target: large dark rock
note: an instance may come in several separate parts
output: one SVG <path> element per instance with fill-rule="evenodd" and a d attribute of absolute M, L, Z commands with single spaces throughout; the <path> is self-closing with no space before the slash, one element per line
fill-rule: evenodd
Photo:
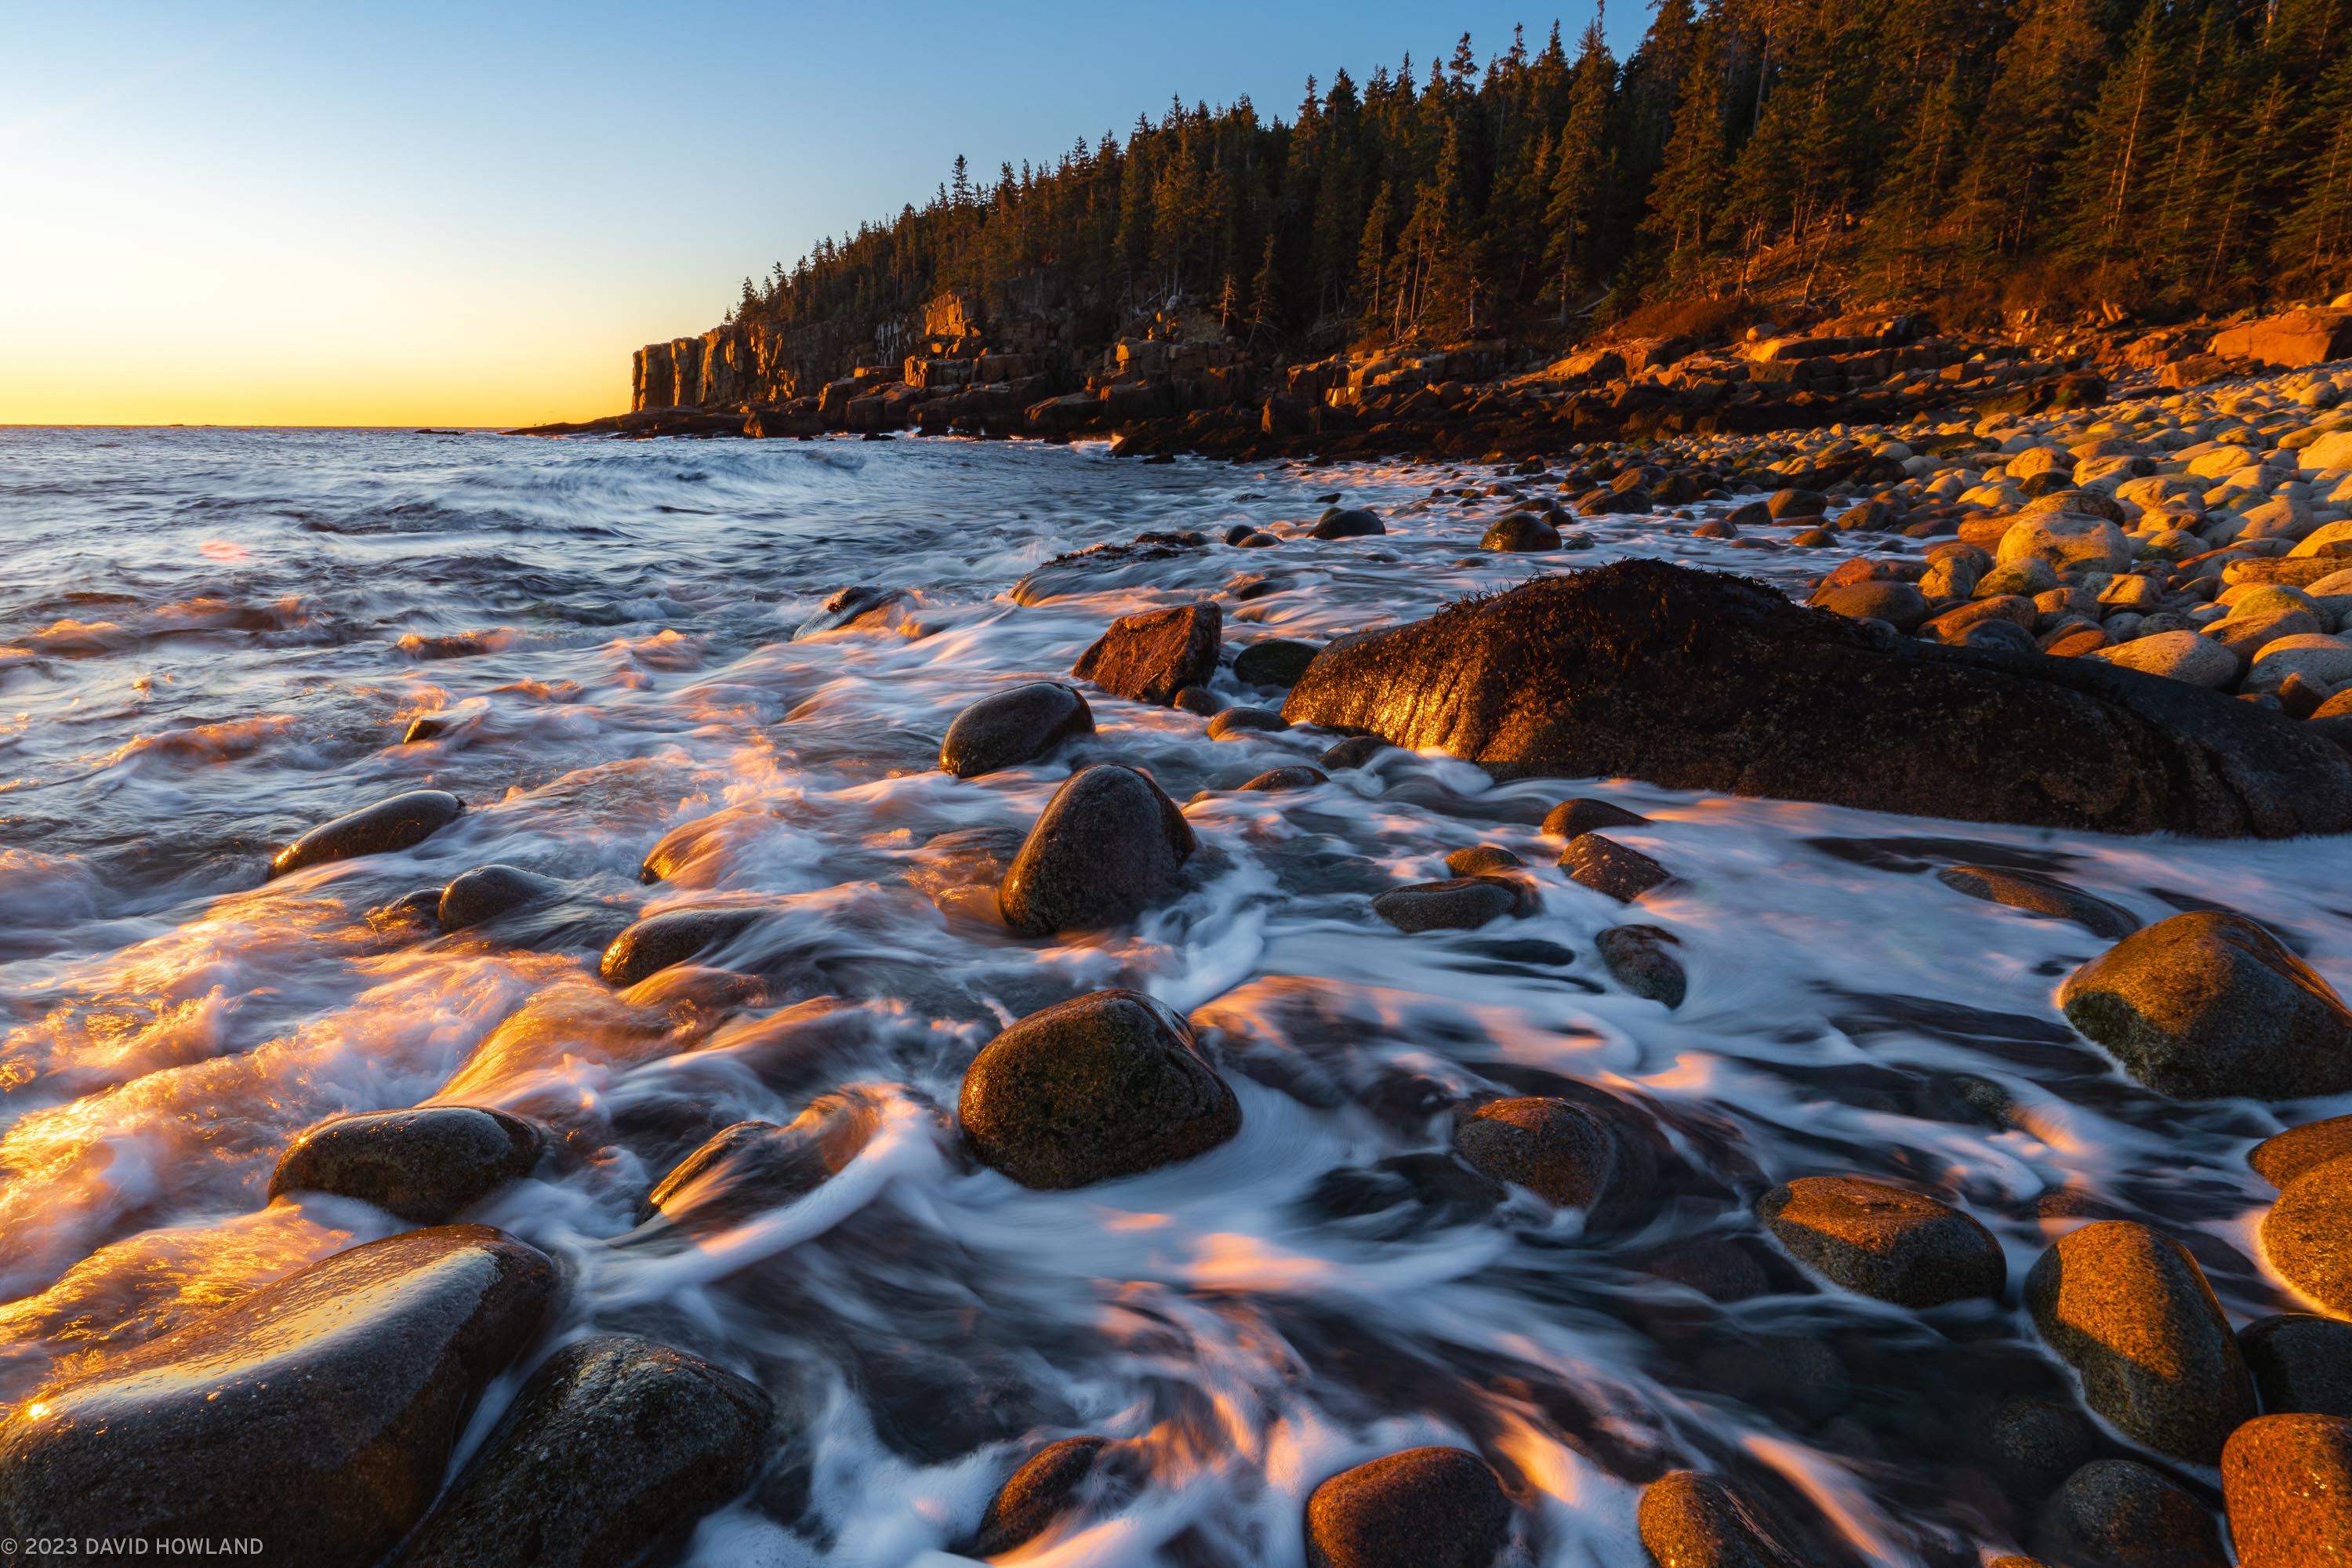
<path fill-rule="evenodd" d="M 2257 1320 L 2239 1331 L 2240 1345 L 2265 1414 L 2306 1413 L 2352 1418 L 2352 1321 L 2290 1311 Z"/>
<path fill-rule="evenodd" d="M 442 1225 L 499 1186 L 530 1173 L 545 1150 L 545 1135 L 538 1124 L 494 1109 L 451 1105 L 345 1116 L 317 1124 L 299 1136 L 280 1157 L 268 1190 L 271 1199 L 290 1192 L 318 1191 L 365 1201 L 418 1225 Z"/>
<path fill-rule="evenodd" d="M 268 876 L 273 879 L 311 866 L 411 847 L 464 814 L 464 802 L 448 792 L 430 789 L 408 792 L 318 826 L 278 851 L 270 863 Z"/>
<path fill-rule="evenodd" d="M 1974 865 L 1955 865 L 1937 871 L 1937 879 L 1949 888 L 1967 896 L 2079 924 L 2095 935 L 2112 941 L 2126 937 L 2140 928 L 2140 921 L 2126 910 L 2054 879 L 2030 871 Z"/>
<path fill-rule="evenodd" d="M 1386 534 L 1387 530 L 1379 516 L 1369 509 L 1335 507 L 1327 508 L 1310 531 L 1310 537 L 1319 541 L 1327 541 Z"/>
<path fill-rule="evenodd" d="M 2081 1374 L 2086 1403 L 2133 1440 L 2165 1455 L 2200 1464 L 2213 1464 L 2230 1431 L 2256 1412 L 2253 1387 L 2231 1330 L 2200 1269 L 2179 1244 L 2137 1222 L 2106 1220 L 2077 1228 L 2047 1249 L 2026 1277 L 2024 1299 L 2042 1339 Z"/>
<path fill-rule="evenodd" d="M 1013 929 L 1034 936 L 1114 925 L 1132 918 L 1172 888 L 1180 868 L 1197 846 L 1192 830 L 1175 804 L 1147 773 L 1118 764 L 1088 766 L 1064 783 L 1034 825 L 999 889 L 999 911 Z"/>
<path fill-rule="evenodd" d="M 1559 550 L 1562 544 L 1559 530 L 1549 522 L 1529 512 L 1511 512 L 1500 518 L 1488 528 L 1479 542 L 1479 549 L 1506 552 L 1540 552 Z"/>
<path fill-rule="evenodd" d="M 1491 1469 L 1475 1455 L 1459 1448 L 1430 1446 L 1392 1454 L 1330 1477 L 1313 1489 L 1305 1513 L 1308 1568 L 1491 1568 L 1510 1532 L 1510 1506 Z"/>
<path fill-rule="evenodd" d="M 670 1223 L 698 1231 L 719 1230 L 807 1194 L 843 1169 L 869 1143 L 880 1120 L 874 1102 L 855 1093 L 823 1096 L 787 1126 L 752 1120 L 728 1126 L 692 1152 L 656 1185 L 646 1201 L 646 1214 L 657 1213 Z"/>
<path fill-rule="evenodd" d="M 1495 1181 L 1525 1186 L 1555 1205 L 1590 1209 L 1610 1199 L 1630 1196 L 1638 1184 L 1635 1168 L 1614 1132 L 1601 1119 L 1581 1106 L 1559 1098 L 1528 1096 L 1502 1099 L 1455 1110 L 1451 1136 L 1455 1152 L 1472 1167 Z"/>
<path fill-rule="evenodd" d="M 1474 930 L 1501 918 L 1531 912 L 1535 900 L 1531 889 L 1507 876 L 1480 875 L 1391 889 L 1373 897 L 1372 910 L 1387 922 L 1408 933 L 1439 930 Z"/>
<path fill-rule="evenodd" d="M 2112 1458 L 2093 1460 L 2072 1474 L 2047 1500 L 2036 1526 L 2035 1550 L 2053 1563 L 2085 1568 L 2227 1568 L 2214 1517 L 2195 1496 L 2147 1466 L 2131 1460 Z"/>
<path fill-rule="evenodd" d="M 1080 656 L 1071 671 L 1074 676 L 1128 700 L 1166 706 L 1186 687 L 1205 686 L 1215 672 L 1222 635 L 1222 611 L 1214 602 L 1206 602 L 1120 617 Z"/>
<path fill-rule="evenodd" d="M 1034 1189 L 1065 1189 L 1139 1173 L 1193 1157 L 1233 1138 L 1241 1125 L 1241 1109 L 1231 1089 L 1201 1055 L 1187 1025 L 1161 1005 L 1139 993 L 1114 988 L 1080 996 L 1031 1015 L 1007 1028 L 982 1050 L 966 1073 L 958 1110 L 966 1139 L 982 1162 Z"/>
<path fill-rule="evenodd" d="M 1792 603 L 1762 584 L 1648 560 L 1629 560 L 1453 605 L 1425 622 L 1339 638 L 1321 653 L 1285 704 L 1292 721 L 1370 731 L 1401 746 L 1443 748 L 1504 776 L 1634 776 L 1675 788 L 1710 789 L 1937 816 L 2125 832 L 2270 837 L 2338 831 L 2352 824 L 2352 756 L 2282 719 L 2214 693 L 2088 660 L 2019 657 L 1919 644 Z"/>
<path fill-rule="evenodd" d="M 992 1499 L 963 1555 L 986 1559 L 1013 1550 L 1043 1533 L 1068 1508 L 1094 1470 L 1107 1439 L 1090 1436 L 1064 1439 L 1048 1445 L 1019 1467 Z"/>
<path fill-rule="evenodd" d="M 537 1251 L 486 1226 L 416 1230 L 334 1254 L 119 1357 L 104 1358 L 78 1382 L 40 1391 L 0 1425 L 0 1532 L 11 1537 L 262 1538 L 271 1563 L 339 1567 L 375 1562 L 408 1531 L 435 1497 L 453 1447 L 481 1390 L 534 1336 L 554 1289 L 554 1267 Z"/>
<path fill-rule="evenodd" d="M 2319 1414 L 2269 1415 L 2246 1424 L 2232 1434 L 2221 1458 L 2221 1477 L 2230 1528 L 2241 1568 L 2313 1568 L 2352 1561 L 2352 1421 Z"/>
<path fill-rule="evenodd" d="M 681 1547 L 699 1519 L 748 1488 L 760 1468 L 773 1411 L 767 1394 L 747 1380 L 684 1352 L 635 1337 L 610 1335 L 573 1342 L 540 1367 L 400 1559 L 404 1568 L 589 1568 L 643 1562 L 658 1550 Z"/>
<path fill-rule="evenodd" d="M 1688 1470 L 1676 1470 L 1645 1486 L 1637 1509 L 1638 1529 L 1643 1545 L 1659 1568 L 1807 1568 L 1813 1559 L 1787 1544 L 1770 1519 L 1770 1510 L 1742 1482 Z"/>
<path fill-rule="evenodd" d="M 1074 689 L 1057 682 L 1038 681 L 1000 691 L 967 706 L 951 723 L 941 744 L 939 766 L 956 778 L 971 778 L 1038 759 L 1072 736 L 1094 732 L 1095 725 L 1089 706 Z"/>
<path fill-rule="evenodd" d="M 2134 1078 L 2162 1093 L 2187 1100 L 2236 1095 L 2284 1100 L 2352 1090 L 2352 1013 L 2324 980 L 2255 922 L 2235 914 L 2195 910 L 2172 917 L 2132 934 L 2073 973 L 2060 988 L 2058 1000 L 2071 1023 L 2118 1058 Z"/>
<path fill-rule="evenodd" d="M 742 906 L 675 908 L 639 920 L 623 930 L 605 949 L 599 963 L 601 976 L 615 987 L 626 988 L 666 968 L 691 960 L 737 937 L 766 916 L 766 910 Z"/>
<path fill-rule="evenodd" d="M 1234 678 L 1246 684 L 1281 688 L 1293 686 L 1311 663 L 1318 649 L 1316 645 L 1293 639 L 1267 637 L 1242 647 L 1233 660 Z"/>
<path fill-rule="evenodd" d="M 2007 1279 L 2003 1256 L 1995 1237 L 1970 1215 L 1926 1195 L 1858 1177 L 1801 1177 L 1769 1190 L 1758 1208 L 1768 1227 L 1800 1259 L 1846 1289 L 1910 1308 L 1923 1309 L 1970 1298 L 1999 1298 Z"/>
<path fill-rule="evenodd" d="M 470 870 L 451 880 L 442 890 L 436 908 L 436 921 L 444 931 L 452 932 L 471 927 L 512 911 L 535 905 L 556 896 L 562 889 L 561 882 L 505 864 L 492 864 Z"/>
<path fill-rule="evenodd" d="M 1595 947 L 1611 975 L 1633 994 L 1659 1002 L 1669 1008 L 1680 1007 L 1687 994 L 1687 976 L 1683 963 L 1671 950 L 1679 940 L 1659 927 L 1637 924 L 1607 928 L 1596 935 Z"/>
<path fill-rule="evenodd" d="M 2273 1267 L 2300 1290 L 2336 1312 L 2352 1314 L 2352 1155 L 2343 1155 L 2311 1167 L 2289 1182 L 2260 1226 L 2263 1248 Z"/>

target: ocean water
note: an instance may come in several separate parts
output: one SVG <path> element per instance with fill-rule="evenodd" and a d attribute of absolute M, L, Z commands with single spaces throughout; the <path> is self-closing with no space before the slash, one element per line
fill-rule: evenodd
<path fill-rule="evenodd" d="M 444 1100 L 507 1107 L 561 1131 L 559 1156 L 473 1213 L 557 1257 L 569 1283 L 549 1341 L 602 1329 L 651 1333 L 732 1366 L 777 1394 L 790 1436 L 753 1495 L 703 1521 L 690 1558 L 709 1564 L 944 1563 L 1013 1466 L 1046 1440 L 1088 1432 L 1118 1441 L 1119 1480 L 1029 1551 L 1039 1563 L 1298 1564 L 1306 1493 L 1347 1466 L 1423 1442 L 1476 1448 L 1514 1499 L 1517 1562 L 1634 1564 L 1640 1484 L 1683 1464 L 1750 1478 L 1856 1561 L 1965 1563 L 2027 1539 L 2033 1499 L 1979 1441 L 2004 1398 L 2077 1398 L 2016 1302 L 2016 1281 L 2049 1240 L 2091 1215 L 2142 1218 L 2185 1241 L 2237 1320 L 2294 1306 L 2252 1239 L 2269 1194 L 2242 1163 L 2253 1140 L 2346 1105 L 2177 1104 L 2137 1087 L 2063 1023 L 2054 987 L 2106 944 L 2078 927 L 1966 899 L 1931 875 L 1957 859 L 2050 870 L 2147 919 L 2217 905 L 2264 920 L 2339 986 L 2352 981 L 2352 859 L 2340 846 L 2102 838 L 1662 790 L 1627 780 L 1495 783 L 1458 760 L 1396 752 L 1303 793 L 1235 794 L 1241 779 L 1316 755 L 1333 737 L 1297 731 L 1210 742 L 1198 717 L 1099 698 L 1097 737 L 1046 762 L 962 783 L 936 771 L 939 739 L 962 705 L 1013 681 L 1061 675 L 1113 616 L 1220 593 L 1229 647 L 1262 635 L 1326 639 L 1553 568 L 1645 552 L 1795 584 L 1836 555 L 1691 539 L 1685 515 L 1601 520 L 1576 557 L 1482 556 L 1475 538 L 1507 504 L 1478 468 L 1137 466 L 1094 448 L 953 442 L 545 442 L 480 435 L 182 430 L 0 430 L 0 1399 L 12 1400 L 400 1222 L 347 1199 L 266 1200 L 278 1153 L 321 1117 Z M 962 1152 L 952 1114 L 965 1065 L 1005 1023 L 1064 997 L 1117 984 L 1191 1012 L 1244 1107 L 1239 1137 L 1193 1162 L 1069 1193 L 1026 1192 Z M 1072 765 L 1111 757 L 1147 766 L 1185 808 L 1202 846 L 1182 895 L 1125 930 L 1039 942 L 1007 931 L 971 868 L 1024 831 Z M 1993 1229 L 2011 1264 L 2007 1300 L 1907 1313 L 1809 1279 L 1762 1235 L 1753 1199 L 1789 1177 L 1850 1173 L 1937 1191 Z M 1494 1091 L 1610 1093 L 1654 1121 L 1674 1150 L 1677 1195 L 1629 1225 L 1601 1226 L 1520 1192 L 1489 1207 L 1444 1180 L 1448 1105 Z M 684 1249 L 629 1245 L 639 1199 L 704 1136 L 845 1090 L 869 1100 L 879 1133 L 824 1187 Z M 1539 868 L 1541 911 L 1472 932 L 1403 934 L 1370 912 L 1381 889 L 1442 877 L 1447 850 L 1500 843 Z M 712 900 L 759 904 L 775 917 L 704 966 L 615 994 L 594 973 L 601 945 L 640 913 Z M 1653 818 L 1617 834 L 1679 878 L 1631 910 L 1565 880 L 1535 824 L 1570 794 L 1601 794 Z M 463 795 L 468 814 L 411 850 L 262 879 L 269 852 L 320 820 L 425 785 Z M 1028 570 L 1089 543 L 1247 521 L 1289 534 L 1278 549 L 1191 551 L 1024 607 L 1007 591 Z M 447 937 L 394 906 L 490 861 L 562 879 L 555 904 Z M 1629 994 L 1598 963 L 1594 934 L 1632 919 L 1672 931 L 1691 982 L 1678 1010 Z M 1333 491 L 1387 516 L 1387 536 L 1325 544 L 1297 538 Z M 829 595 L 855 584 L 905 591 L 856 626 L 793 640 Z M 709 821 L 675 878 L 646 886 L 638 866 L 669 829 Z M 478 1442 L 523 1368 L 475 1416 Z"/>

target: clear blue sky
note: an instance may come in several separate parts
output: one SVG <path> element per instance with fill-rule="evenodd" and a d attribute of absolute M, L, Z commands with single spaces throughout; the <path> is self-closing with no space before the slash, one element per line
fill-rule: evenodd
<path fill-rule="evenodd" d="M 1539 46 L 1556 13 L 1489 3 L 1094 6 L 1018 4 L 628 6 L 614 5 L 38 5 L 0 1 L 0 422 L 501 423 L 594 415 L 625 405 L 627 354 L 637 344 L 715 325 L 746 276 L 932 191 L 960 152 L 979 170 L 1053 156 L 1170 102 L 1253 98 L 1262 114 L 1290 116 L 1307 77 L 1445 55 L 1466 29 L 1481 58 L 1507 47 L 1515 21 Z M 1608 30 L 1622 57 L 1647 14 L 1623 0 Z M 1588 1 L 1557 16 L 1570 41 L 1591 14 Z"/>

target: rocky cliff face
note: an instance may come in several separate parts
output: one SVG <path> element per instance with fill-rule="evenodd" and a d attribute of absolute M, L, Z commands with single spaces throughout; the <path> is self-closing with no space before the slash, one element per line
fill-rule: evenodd
<path fill-rule="evenodd" d="M 747 404 L 782 404 L 814 391 L 826 381 L 849 373 L 858 363 L 898 357 L 920 329 L 920 322 L 887 318 L 865 331 L 833 322 L 781 330 L 761 321 L 725 325 L 696 336 L 646 345 L 633 355 L 631 411 L 655 408 L 737 406 Z"/>

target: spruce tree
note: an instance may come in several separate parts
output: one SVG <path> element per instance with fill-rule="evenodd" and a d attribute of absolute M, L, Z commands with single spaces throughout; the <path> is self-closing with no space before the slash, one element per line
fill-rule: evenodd
<path fill-rule="evenodd" d="M 1591 288 L 1600 277 L 1599 250 L 1607 204 L 1607 142 L 1617 70 L 1601 32 L 1602 16 L 1599 11 L 1582 36 L 1569 85 L 1565 120 L 1553 149 L 1549 202 L 1545 216 L 1551 231 L 1545 257 L 1557 280 L 1561 324 L 1566 325 L 1572 295 Z"/>
<path fill-rule="evenodd" d="M 2080 138 L 2063 169 L 2055 205 L 2060 216 L 2054 243 L 2062 254 L 2093 265 L 2101 282 L 2137 254 L 2134 240 L 2147 206 L 2152 150 L 2162 144 L 2171 94 L 2159 0 L 2147 0 L 2121 56 L 2106 74 L 2096 100 L 2081 121 Z"/>
<path fill-rule="evenodd" d="M 1666 245 L 1668 275 L 1684 277 L 1698 266 L 1723 203 L 1728 180 L 1723 84 L 1717 62 L 1703 38 L 1701 47 L 1692 49 L 1674 121 L 1674 128 L 1653 193 L 1644 229 Z"/>
<path fill-rule="evenodd" d="M 2272 256 L 2285 278 L 2331 294 L 2352 287 L 2352 51 L 2340 56 L 2321 79 L 2303 118 L 2301 140 L 2311 151 L 2299 174 L 2301 194 L 2282 219 Z"/>

